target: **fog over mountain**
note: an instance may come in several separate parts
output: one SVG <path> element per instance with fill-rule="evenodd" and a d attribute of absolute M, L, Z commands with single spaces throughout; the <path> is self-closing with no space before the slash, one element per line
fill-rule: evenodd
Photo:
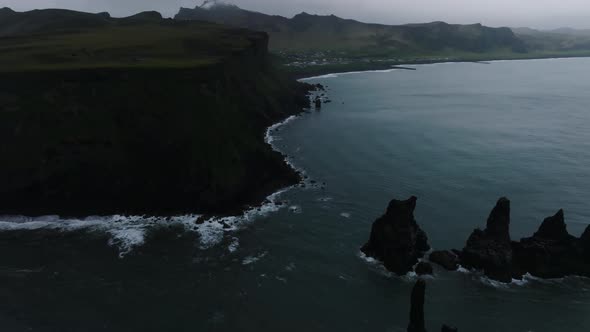
<path fill-rule="evenodd" d="M 480 23 L 490 26 L 509 26 L 518 27 L 525 26 L 544 29 L 552 29 L 561 27 L 590 28 L 590 3 L 586 0 L 491 0 L 370 0 L 230 0 L 230 2 L 246 9 L 281 15 L 289 17 L 303 11 L 316 14 L 334 14 L 341 17 L 352 18 L 362 21 L 391 24 L 437 21 L 446 21 L 452 23 Z M 40 8 L 66 8 L 94 12 L 107 11 L 116 16 L 123 16 L 146 10 L 158 10 L 165 16 L 173 16 L 181 6 L 191 8 L 201 4 L 202 0 L 26 0 L 0 0 L 0 7 L 7 6 L 19 11 Z"/>

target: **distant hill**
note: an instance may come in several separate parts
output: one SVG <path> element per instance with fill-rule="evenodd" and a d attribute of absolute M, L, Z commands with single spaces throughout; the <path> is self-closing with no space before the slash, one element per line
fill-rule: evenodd
<path fill-rule="evenodd" d="M 527 44 L 527 48 L 539 51 L 551 52 L 581 52 L 590 50 L 590 30 L 580 30 L 569 28 L 562 28 L 551 30 L 537 30 L 529 28 L 513 28 L 514 33 Z"/>
<path fill-rule="evenodd" d="M 193 9 L 181 8 L 175 19 L 180 20 L 202 20 L 267 32 L 271 35 L 270 48 L 276 51 L 338 51 L 355 52 L 361 55 L 401 55 L 424 54 L 445 54 L 461 52 L 475 53 L 494 52 L 509 52 L 522 53 L 527 51 L 524 43 L 508 28 L 489 28 L 480 24 L 466 25 L 456 25 L 439 22 L 423 24 L 395 25 L 369 24 L 333 16 L 321 16 L 304 13 L 299 14 L 290 19 L 279 16 L 274 16 L 242 9 L 237 6 L 214 2 L 209 2 L 203 7 L 197 7 Z"/>

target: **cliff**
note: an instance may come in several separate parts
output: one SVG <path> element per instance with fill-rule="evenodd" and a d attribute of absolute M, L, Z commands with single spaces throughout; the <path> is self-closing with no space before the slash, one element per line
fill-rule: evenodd
<path fill-rule="evenodd" d="M 105 14 L 89 14 L 66 11 L 37 11 L 28 14 L 7 12 L 13 25 L 3 24 L 4 32 L 12 35 L 0 38 L 0 73 L 0 148 L 3 158 L 0 169 L 0 214 L 57 214 L 68 215 L 121 214 L 236 213 L 247 205 L 259 203 L 272 191 L 299 182 L 299 177 L 263 139 L 266 127 L 300 111 L 309 105 L 308 86 L 291 80 L 275 69 L 268 55 L 268 38 L 266 34 L 200 22 L 177 22 L 146 13 L 125 19 L 113 19 Z M 30 17 L 43 17 L 33 26 L 48 26 L 42 20 L 57 15 L 70 17 L 68 26 L 31 31 Z M 102 24 L 77 27 L 78 21 L 89 17 Z"/>

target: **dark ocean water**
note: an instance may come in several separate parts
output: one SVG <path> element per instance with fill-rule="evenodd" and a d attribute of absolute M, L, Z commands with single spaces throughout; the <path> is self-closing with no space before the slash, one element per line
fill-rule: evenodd
<path fill-rule="evenodd" d="M 162 222 L 113 217 L 100 227 L 95 219 L 80 220 L 0 218 L 0 248 L 0 331 L 405 331 L 408 320 L 410 291 L 416 278 L 393 276 L 360 256 L 359 247 L 368 239 L 371 223 L 380 215 L 391 198 L 418 197 L 416 217 L 435 249 L 462 248 L 472 229 L 484 226 L 488 214 L 498 198 L 505 195 L 512 200 L 512 238 L 532 235 L 543 219 L 563 207 L 570 232 L 578 237 L 590 221 L 590 59 L 496 62 L 487 65 L 465 63 L 416 66 L 417 70 L 330 75 L 310 80 L 327 86 L 331 103 L 291 121 L 273 132 L 274 144 L 317 184 L 289 190 L 275 199 L 285 201 L 284 208 L 266 208 L 269 213 L 242 221 L 225 234 L 216 226 L 187 232 L 192 217 L 179 218 L 172 228 Z M 429 331 L 437 331 L 444 322 L 457 326 L 460 331 L 529 331 L 542 332 L 590 330 L 590 280 L 576 277 L 545 281 L 530 278 L 507 285 L 495 284 L 474 273 L 437 271 L 427 282 L 426 317 Z"/>

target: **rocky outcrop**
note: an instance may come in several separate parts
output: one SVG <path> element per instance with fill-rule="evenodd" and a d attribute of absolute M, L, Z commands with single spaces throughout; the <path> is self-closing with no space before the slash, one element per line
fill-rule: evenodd
<path fill-rule="evenodd" d="M 420 262 L 416 265 L 415 269 L 415 273 L 420 276 L 425 275 L 432 275 L 433 273 L 433 268 L 431 264 L 427 262 Z"/>
<path fill-rule="evenodd" d="M 460 255 L 460 264 L 469 268 L 482 269 L 485 275 L 492 279 L 503 282 L 509 282 L 514 278 L 521 278 L 528 273 L 539 278 L 557 278 L 572 275 L 590 276 L 590 226 L 579 239 L 568 233 L 563 210 L 559 210 L 555 215 L 545 218 L 537 231 L 532 237 L 524 238 L 517 242 L 510 240 L 509 230 L 510 220 L 510 201 L 505 198 L 501 198 L 492 211 L 484 231 L 476 230 L 470 236 L 465 247 Z M 430 257 L 432 261 L 446 263 L 441 253 Z"/>
<path fill-rule="evenodd" d="M 412 289 L 411 298 L 410 321 L 407 330 L 409 332 L 426 332 L 425 325 L 424 314 L 424 310 L 425 294 L 426 284 L 424 280 L 418 280 Z"/>
<path fill-rule="evenodd" d="M 404 201 L 394 199 L 389 204 L 386 213 L 375 221 L 373 224 L 369 241 L 360 250 L 367 255 L 382 261 L 387 269 L 399 275 L 403 275 L 408 272 L 412 271 L 413 267 L 424 254 L 430 248 L 426 234 L 418 225 L 414 217 L 414 212 L 416 205 L 417 198 L 413 196 Z"/>
<path fill-rule="evenodd" d="M 452 251 L 448 250 L 444 250 L 440 251 L 433 251 L 429 256 L 429 260 L 433 263 L 437 264 L 441 266 L 447 270 L 452 271 L 456 270 L 459 266 L 459 256 Z"/>
<path fill-rule="evenodd" d="M 585 257 L 584 237 L 579 239 L 569 234 L 565 223 L 563 210 L 559 210 L 556 214 L 545 219 L 535 234 L 531 237 L 522 239 L 518 242 L 513 243 L 515 266 L 515 273 L 520 274 L 529 273 L 535 276 L 543 278 L 556 278 L 571 275 L 590 275 L 590 261 Z"/>
<path fill-rule="evenodd" d="M 510 201 L 506 198 L 500 198 L 488 217 L 486 230 L 475 229 L 469 238 L 466 245 L 461 254 L 461 264 L 466 267 L 471 268 L 482 269 L 487 277 L 504 282 L 510 282 L 512 278 L 512 247 L 509 233 L 510 215 Z"/>

